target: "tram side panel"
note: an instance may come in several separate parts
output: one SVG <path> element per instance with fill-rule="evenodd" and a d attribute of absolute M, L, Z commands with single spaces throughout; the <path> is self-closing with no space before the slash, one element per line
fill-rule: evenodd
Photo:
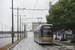
<path fill-rule="evenodd" d="M 34 33 L 34 39 L 36 42 L 40 42 L 39 41 L 40 37 L 39 39 L 40 35 L 40 30 L 35 30 Z"/>

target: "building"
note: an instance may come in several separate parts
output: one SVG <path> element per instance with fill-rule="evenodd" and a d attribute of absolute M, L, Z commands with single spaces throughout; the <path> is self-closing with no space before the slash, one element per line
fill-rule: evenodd
<path fill-rule="evenodd" d="M 51 8 L 52 2 L 49 2 L 49 10 Z"/>
<path fill-rule="evenodd" d="M 32 30 L 34 31 L 35 28 L 41 24 L 47 24 L 44 22 L 40 22 L 42 23 L 36 22 L 32 22 Z"/>

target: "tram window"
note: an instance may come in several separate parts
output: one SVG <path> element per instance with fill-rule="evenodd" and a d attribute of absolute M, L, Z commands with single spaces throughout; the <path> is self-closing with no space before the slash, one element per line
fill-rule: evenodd
<path fill-rule="evenodd" d="M 52 35 L 52 28 L 43 28 L 43 34 L 42 35 L 46 37 L 52 37 L 53 33 Z"/>
<path fill-rule="evenodd" d="M 52 32 L 48 32 L 44 31 L 42 35 L 48 37 L 52 37 L 53 33 L 52 35 Z"/>
<path fill-rule="evenodd" d="M 50 32 L 43 32 L 44 35 L 52 35 L 52 33 Z"/>
<path fill-rule="evenodd" d="M 43 30 L 43 32 L 51 32 L 51 30 Z"/>

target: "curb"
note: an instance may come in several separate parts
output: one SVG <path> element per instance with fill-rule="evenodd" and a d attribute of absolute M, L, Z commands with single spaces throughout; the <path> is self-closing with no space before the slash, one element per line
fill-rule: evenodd
<path fill-rule="evenodd" d="M 56 43 L 54 43 L 54 45 L 58 46 L 62 46 L 60 44 Z"/>
<path fill-rule="evenodd" d="M 23 40 L 23 39 L 19 41 L 7 49 L 8 50 L 9 50 L 19 43 L 19 42 Z"/>

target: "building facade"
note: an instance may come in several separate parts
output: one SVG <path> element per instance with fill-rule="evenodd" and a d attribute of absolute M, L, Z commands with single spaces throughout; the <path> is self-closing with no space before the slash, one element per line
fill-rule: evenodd
<path fill-rule="evenodd" d="M 42 23 L 36 22 L 32 22 L 32 30 L 34 31 L 35 28 L 41 24 L 47 24 L 44 22 L 40 22 Z"/>

